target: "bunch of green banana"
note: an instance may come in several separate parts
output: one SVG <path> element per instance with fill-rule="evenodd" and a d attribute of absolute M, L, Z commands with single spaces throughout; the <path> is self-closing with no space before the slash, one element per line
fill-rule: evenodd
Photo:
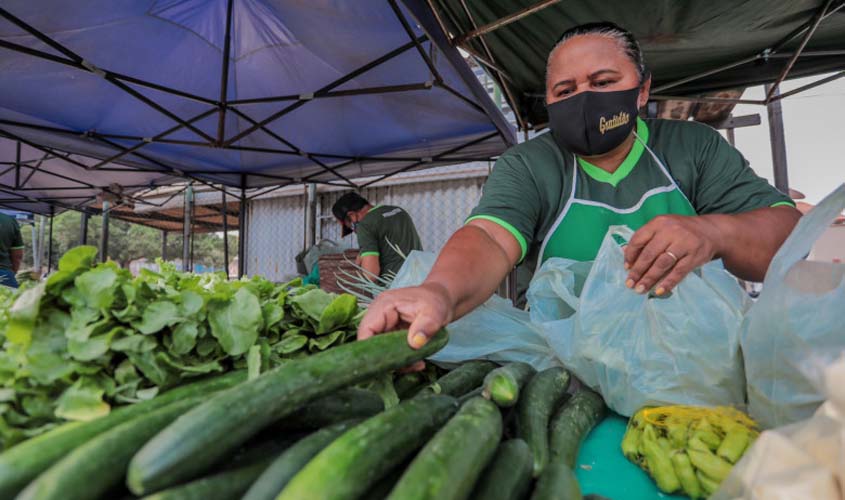
<path fill-rule="evenodd" d="M 708 497 L 715 491 L 758 434 L 752 421 L 746 417 L 737 419 L 738 412 L 729 413 L 721 409 L 677 407 L 643 408 L 631 418 L 621 445 L 624 456 L 651 474 L 660 490 L 666 493 L 682 492 L 693 499 Z"/>

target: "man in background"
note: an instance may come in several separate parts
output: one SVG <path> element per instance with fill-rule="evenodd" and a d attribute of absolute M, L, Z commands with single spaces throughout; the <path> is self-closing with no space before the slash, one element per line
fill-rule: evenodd
<path fill-rule="evenodd" d="M 359 265 L 371 274 L 371 278 L 378 276 L 384 278 L 392 277 L 401 267 L 407 254 L 413 250 L 422 250 L 421 241 L 413 221 L 408 213 L 400 207 L 385 205 L 373 205 L 354 191 L 341 196 L 332 208 L 332 212 L 343 227 L 342 236 L 355 231 L 360 248 Z"/>
<path fill-rule="evenodd" d="M 23 254 L 24 246 L 19 225 L 15 219 L 9 215 L 0 213 L 0 285 L 17 288 L 18 284 L 15 275 L 19 269 L 23 258 Z"/>

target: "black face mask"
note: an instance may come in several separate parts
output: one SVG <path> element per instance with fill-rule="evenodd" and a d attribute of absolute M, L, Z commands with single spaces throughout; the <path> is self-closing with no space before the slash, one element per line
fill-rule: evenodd
<path fill-rule="evenodd" d="M 549 125 L 556 143 L 561 149 L 582 156 L 592 156 L 604 154 L 621 144 L 628 136 L 635 125 L 638 111 L 637 101 L 640 89 L 636 87 L 628 90 L 606 92 L 586 91 L 547 106 L 549 118 Z"/>

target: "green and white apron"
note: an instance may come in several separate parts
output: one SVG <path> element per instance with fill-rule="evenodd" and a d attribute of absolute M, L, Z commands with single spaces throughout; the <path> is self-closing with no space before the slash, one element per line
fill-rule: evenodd
<path fill-rule="evenodd" d="M 659 215 L 696 215 L 694 208 L 662 162 L 646 143 L 635 133 L 636 140 L 640 141 L 658 166 L 666 180 L 665 184 L 655 186 L 644 193 L 637 203 L 628 207 L 615 207 L 608 204 L 579 197 L 578 176 L 578 159 L 573 155 L 572 187 L 570 195 L 560 214 L 546 236 L 540 249 L 537 269 L 547 258 L 558 257 L 581 261 L 589 261 L 594 260 L 609 227 L 615 225 L 625 225 L 635 231 Z M 653 165 L 641 164 L 635 168 L 653 168 Z"/>

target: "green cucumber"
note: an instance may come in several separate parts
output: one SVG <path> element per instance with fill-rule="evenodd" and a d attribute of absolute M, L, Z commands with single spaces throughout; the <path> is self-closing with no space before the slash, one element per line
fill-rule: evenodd
<path fill-rule="evenodd" d="M 459 397 L 477 388 L 482 385 L 485 376 L 496 367 L 495 363 L 489 361 L 479 360 L 473 360 L 464 363 L 436 380 L 435 382 L 424 388 L 417 395 L 417 397 L 435 394 L 441 394 L 455 397 Z"/>
<path fill-rule="evenodd" d="M 421 389 L 426 381 L 425 376 L 418 372 L 409 372 L 401 375 L 394 380 L 394 384 L 395 390 L 400 399 L 405 399 L 413 396 L 417 391 Z"/>
<path fill-rule="evenodd" d="M 478 397 L 464 404 L 460 409 L 417 455 L 388 496 L 388 500 L 455 500 L 467 498 L 478 478 L 494 454 L 502 434 L 502 416 L 497 406 L 484 398 Z"/>
<path fill-rule="evenodd" d="M 368 500 L 385 500 L 388 496 L 391 490 L 392 490 L 407 467 L 408 463 L 403 463 L 393 469 L 368 490 L 362 498 Z"/>
<path fill-rule="evenodd" d="M 328 499 L 337 500 L 358 498 L 429 439 L 457 409 L 457 400 L 447 396 L 430 396 L 406 401 L 367 420 L 343 434 L 314 457 L 288 484 L 277 497 L 277 500 L 319 500 Z"/>
<path fill-rule="evenodd" d="M 324 428 L 302 439 L 288 449 L 282 452 L 263 472 L 252 485 L 244 496 L 242 500 L 273 500 L 286 485 L 314 456 L 354 425 L 358 423 L 358 420 L 351 420 Z"/>
<path fill-rule="evenodd" d="M 152 494 L 143 498 L 143 500 L 229 500 L 235 498 L 239 498 L 262 473 L 266 468 L 272 459 L 268 457 L 239 467 L 230 469 Z"/>
<path fill-rule="evenodd" d="M 110 412 L 107 416 L 86 422 L 74 422 L 62 425 L 46 433 L 23 442 L 0 454 L 0 498 L 12 498 L 32 480 L 72 450 L 96 436 L 116 426 L 140 416 L 197 394 L 206 395 L 234 386 L 246 380 L 246 371 L 238 371 L 223 375 L 207 378 L 175 388 L 161 394 L 150 400 L 118 408 Z"/>
<path fill-rule="evenodd" d="M 201 395 L 190 397 L 119 425 L 95 437 L 74 450 L 61 459 L 31 483 L 16 499 L 21 500 L 86 500 L 99 497 L 122 483 L 128 464 L 135 452 L 143 446 L 150 438 L 176 418 L 201 402 L 206 396 Z"/>
<path fill-rule="evenodd" d="M 527 443 L 520 439 L 512 439 L 502 443 L 499 447 L 494 458 L 488 466 L 484 473 L 477 483 L 471 497 L 477 500 L 507 500 L 523 498 L 530 485 L 533 471 L 533 456 Z"/>
<path fill-rule="evenodd" d="M 566 369 L 559 367 L 554 367 L 542 371 L 533 376 L 526 386 L 522 396 L 517 403 L 517 436 L 524 440 L 531 448 L 534 459 L 533 473 L 535 478 L 539 476 L 548 462 L 549 452 L 549 439 L 548 434 L 550 418 L 560 402 L 565 396 L 571 377 Z"/>
<path fill-rule="evenodd" d="M 238 386 L 235 390 L 224 391 L 180 417 L 151 440 L 137 453 L 130 463 L 127 475 L 127 486 L 136 495 L 158 490 L 196 476 L 271 423 L 297 410 L 310 401 L 332 393 L 343 387 L 363 381 L 383 372 L 407 366 L 436 352 L 446 344 L 448 336 L 444 329 L 420 349 L 412 349 L 407 342 L 407 331 L 401 331 L 375 336 L 366 340 L 343 345 L 303 358 L 290 361 Z"/>
<path fill-rule="evenodd" d="M 581 500 L 583 497 L 577 480 L 573 471 L 568 465 L 561 462 L 550 462 L 546 467 L 536 482 L 535 488 L 531 496 L 531 500 Z"/>
<path fill-rule="evenodd" d="M 574 467 L 580 445 L 591 429 L 604 419 L 606 412 L 606 406 L 601 396 L 591 390 L 585 389 L 580 391 L 568 400 L 551 420 L 550 425 L 550 455 L 552 461 L 561 461 L 569 466 Z"/>
<path fill-rule="evenodd" d="M 513 362 L 493 370 L 485 377 L 483 385 L 483 395 L 486 399 L 490 399 L 500 407 L 510 407 L 516 404 L 521 389 L 536 372 L 532 366 L 526 363 L 518 362 Z"/>
<path fill-rule="evenodd" d="M 284 419 L 279 424 L 279 428 L 286 429 L 318 429 L 349 420 L 370 417 L 384 410 L 384 405 L 381 397 L 373 391 L 353 387 L 349 387 L 338 391 L 328 396 L 315 400 Z"/>

